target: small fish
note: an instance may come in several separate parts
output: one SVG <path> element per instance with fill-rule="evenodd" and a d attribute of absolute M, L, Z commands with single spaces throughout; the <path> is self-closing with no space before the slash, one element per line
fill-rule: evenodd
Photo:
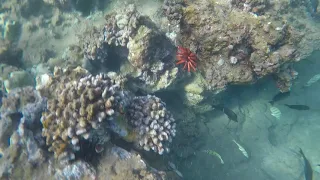
<path fill-rule="evenodd" d="M 2 102 L 3 94 L 2 90 L 0 90 L 0 108 L 2 106 Z"/>
<path fill-rule="evenodd" d="M 224 162 L 220 154 L 219 155 L 216 151 L 210 150 L 204 150 L 202 151 L 210 155 L 218 157 L 220 159 L 220 163 L 223 164 L 224 164 Z"/>
<path fill-rule="evenodd" d="M 178 170 L 177 169 L 174 163 L 173 163 L 169 161 L 168 164 L 171 169 L 180 177 L 183 178 L 183 174 Z"/>
<path fill-rule="evenodd" d="M 245 157 L 249 158 L 249 156 L 246 150 L 235 140 L 232 141 L 238 146 L 238 148 L 242 153 Z"/>
<path fill-rule="evenodd" d="M 320 74 L 317 74 L 315 75 L 311 78 L 310 79 L 304 86 L 304 87 L 308 87 L 317 82 L 320 80 Z"/>
<path fill-rule="evenodd" d="M 311 165 L 309 161 L 304 154 L 301 148 L 300 149 L 299 151 L 303 158 L 304 162 L 304 168 L 305 180 L 313 180 L 313 171 Z"/>
<path fill-rule="evenodd" d="M 268 102 L 272 105 L 274 104 L 274 103 L 284 99 L 288 97 L 289 95 L 290 97 L 290 91 L 286 92 L 283 92 L 285 93 L 280 92 L 274 96 L 272 100 Z"/>
<path fill-rule="evenodd" d="M 222 105 L 212 105 L 212 107 L 221 111 L 225 114 L 226 114 L 230 121 L 231 120 L 237 122 L 238 122 L 237 115 L 236 113 L 235 113 L 230 109 Z"/>
<path fill-rule="evenodd" d="M 319 1 L 317 0 L 310 0 L 311 5 L 312 13 L 317 13 L 317 10 L 319 5 Z"/>
<path fill-rule="evenodd" d="M 310 110 L 310 107 L 305 105 L 293 105 L 283 104 L 286 106 L 291 109 L 300 110 Z"/>
<path fill-rule="evenodd" d="M 276 107 L 272 106 L 271 108 L 270 106 L 271 115 L 275 117 L 276 119 L 280 120 L 281 115 L 281 111 Z"/>

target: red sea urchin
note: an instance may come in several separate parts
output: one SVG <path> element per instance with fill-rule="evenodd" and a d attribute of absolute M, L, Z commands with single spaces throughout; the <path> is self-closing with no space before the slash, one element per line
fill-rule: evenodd
<path fill-rule="evenodd" d="M 178 49 L 176 57 L 177 59 L 176 65 L 185 63 L 184 64 L 183 69 L 188 69 L 188 72 L 190 72 L 190 68 L 191 69 L 195 71 L 196 71 L 196 62 L 195 62 L 197 59 L 196 55 L 189 50 L 188 48 L 184 48 L 180 46 L 178 46 Z"/>

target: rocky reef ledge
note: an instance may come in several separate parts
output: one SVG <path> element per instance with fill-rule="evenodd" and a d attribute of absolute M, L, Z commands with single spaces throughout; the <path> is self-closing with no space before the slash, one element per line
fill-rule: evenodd
<path fill-rule="evenodd" d="M 94 179 L 101 177 L 120 178 L 124 179 L 130 174 L 136 179 L 162 179 L 166 177 L 166 172 L 154 169 L 149 170 L 149 166 L 137 152 L 150 151 L 160 155 L 170 152 L 170 145 L 176 133 L 176 127 L 175 120 L 167 108 L 165 103 L 155 96 L 135 96 L 124 87 L 126 79 L 114 73 L 92 75 L 86 70 L 79 67 L 74 69 L 68 69 L 55 68 L 53 75 L 45 74 L 38 78 L 36 88 L 28 87 L 14 89 L 4 97 L 1 109 L 1 152 L 3 156 L 0 160 L 2 178 L 31 178 L 42 170 L 41 177 L 51 176 L 57 179 L 81 179 L 85 178 Z M 127 150 L 117 146 L 117 141 L 123 141 Z M 177 174 L 169 175 L 177 178 Z"/>

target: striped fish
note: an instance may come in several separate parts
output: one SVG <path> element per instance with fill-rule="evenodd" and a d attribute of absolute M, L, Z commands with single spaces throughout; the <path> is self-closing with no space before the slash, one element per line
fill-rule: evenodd
<path fill-rule="evenodd" d="M 244 147 L 243 147 L 235 140 L 232 141 L 238 146 L 238 148 L 242 153 L 245 157 L 249 158 L 249 154 L 247 152 Z"/>
<path fill-rule="evenodd" d="M 273 106 L 271 108 L 270 106 L 271 115 L 275 117 L 276 119 L 280 120 L 281 115 L 281 111 L 277 108 Z"/>

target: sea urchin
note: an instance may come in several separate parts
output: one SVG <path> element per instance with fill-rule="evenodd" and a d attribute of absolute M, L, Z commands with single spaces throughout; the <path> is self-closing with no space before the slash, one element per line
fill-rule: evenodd
<path fill-rule="evenodd" d="M 197 59 L 196 55 L 189 50 L 188 48 L 184 48 L 180 46 L 178 46 L 178 49 L 176 57 L 177 59 L 176 65 L 185 63 L 184 64 L 183 69 L 188 69 L 188 72 L 190 72 L 190 69 L 194 70 L 195 72 L 196 68 L 196 62 L 195 62 Z"/>

